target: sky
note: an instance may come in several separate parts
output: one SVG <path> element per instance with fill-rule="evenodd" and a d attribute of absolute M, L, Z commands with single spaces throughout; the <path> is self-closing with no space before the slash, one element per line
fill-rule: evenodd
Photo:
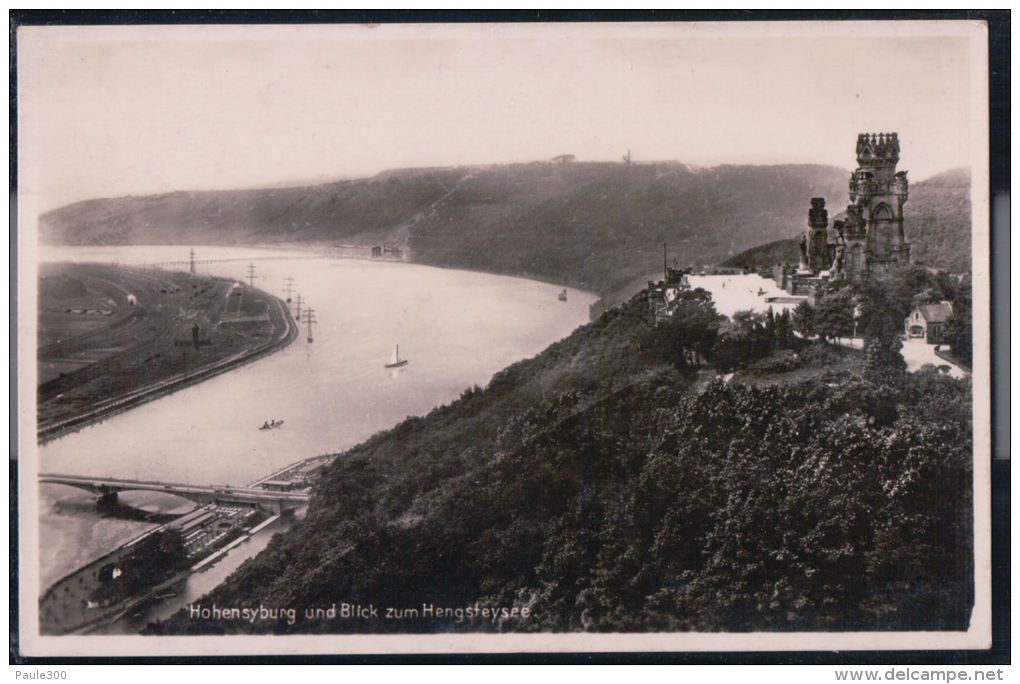
<path fill-rule="evenodd" d="M 81 199 L 185 190 L 224 189 L 317 182 L 370 175 L 389 168 L 525 162 L 571 153 L 579 160 L 619 160 L 629 149 L 634 161 L 671 160 L 704 166 L 728 163 L 820 163 L 853 169 L 857 133 L 897 131 L 901 141 L 901 165 L 915 182 L 943 170 L 968 165 L 972 157 L 972 41 L 979 33 L 974 25 L 953 22 L 802 24 L 638 24 L 117 27 L 20 27 L 18 33 L 19 192 L 23 208 L 44 211 Z"/>

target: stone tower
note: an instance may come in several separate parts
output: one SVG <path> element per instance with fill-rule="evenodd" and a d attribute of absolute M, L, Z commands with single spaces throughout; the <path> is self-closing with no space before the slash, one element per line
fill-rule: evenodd
<path fill-rule="evenodd" d="M 827 269 L 832 261 L 828 255 L 827 237 L 828 217 L 824 198 L 816 197 L 811 199 L 811 207 L 808 214 L 808 267 L 814 273 Z"/>
<path fill-rule="evenodd" d="M 852 279 L 865 273 L 884 270 L 896 265 L 909 263 L 910 245 L 906 242 L 903 224 L 903 205 L 907 199 L 909 189 L 905 171 L 896 172 L 900 151 L 897 133 L 865 134 L 858 135 L 856 152 L 859 167 L 852 175 L 849 182 L 850 198 L 844 230 L 845 240 L 845 274 Z"/>

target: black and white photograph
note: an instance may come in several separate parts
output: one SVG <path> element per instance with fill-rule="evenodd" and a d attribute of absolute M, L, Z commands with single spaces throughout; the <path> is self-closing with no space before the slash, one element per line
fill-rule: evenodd
<path fill-rule="evenodd" d="M 17 28 L 17 545 L 20 651 L 39 657 L 452 653 L 984 649 L 992 643 L 988 31 L 982 21 L 859 21 L 27 25 Z"/>

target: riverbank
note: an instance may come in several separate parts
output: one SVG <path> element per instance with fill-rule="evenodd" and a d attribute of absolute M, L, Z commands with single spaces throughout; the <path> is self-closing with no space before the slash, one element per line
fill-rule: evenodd
<path fill-rule="evenodd" d="M 100 269 L 108 282 L 121 275 L 125 280 L 154 279 L 165 302 L 147 301 L 117 283 L 111 283 L 123 293 L 120 308 L 129 312 L 121 316 L 112 315 L 109 325 L 68 340 L 56 340 L 65 349 L 55 349 L 50 356 L 73 355 L 93 361 L 73 373 L 59 375 L 40 386 L 37 438 L 42 443 L 278 351 L 297 338 L 299 329 L 286 303 L 257 288 L 246 288 L 226 278 L 196 278 L 187 274 L 161 274 L 155 277 L 143 271 L 119 267 L 88 265 L 92 269 Z M 156 332 L 140 342 L 121 342 L 117 339 L 129 336 L 132 324 L 142 328 L 151 319 L 148 329 Z M 95 360 L 96 353 L 109 352 L 115 352 Z"/>
<path fill-rule="evenodd" d="M 147 604 L 164 596 L 177 596 L 175 589 L 194 573 L 202 572 L 222 560 L 235 549 L 281 518 L 281 514 L 259 515 L 229 506 L 205 505 L 194 509 L 167 523 L 154 526 L 59 578 L 47 588 L 40 600 L 41 629 L 46 633 L 93 633 L 145 609 Z M 103 583 L 104 572 L 118 566 L 139 543 L 150 536 L 167 529 L 173 529 L 185 534 L 190 561 L 187 566 L 149 587 L 110 605 L 92 605 L 91 596 Z M 248 486 L 277 491 L 308 490 L 335 455 L 322 455 L 298 461 L 261 478 Z M 230 524 L 229 533 L 223 531 L 225 524 Z"/>
<path fill-rule="evenodd" d="M 320 454 L 336 454 L 413 415 L 424 416 L 437 406 L 454 400 L 468 387 L 488 384 L 493 374 L 519 360 L 534 355 L 585 322 L 592 297 L 570 291 L 567 303 L 556 298 L 562 288 L 530 281 L 407 264 L 325 258 L 296 253 L 292 260 L 270 248 L 233 250 L 196 247 L 197 272 L 246 282 L 249 263 L 256 264 L 255 285 L 269 292 L 284 292 L 292 276 L 303 303 L 315 308 L 314 345 L 300 339 L 272 356 L 130 410 L 39 447 L 40 470 L 71 474 L 209 485 L 243 486 L 271 474 L 270 480 L 288 479 L 289 465 Z M 160 600 L 133 612 L 108 629 L 128 633 L 179 602 L 204 595 L 288 522 L 283 520 L 258 533 L 259 540 L 240 545 L 210 567 L 187 578 L 176 598 Z M 180 259 L 181 248 L 72 249 L 53 254 L 53 259 L 138 265 Z M 89 538 L 87 530 L 77 530 L 68 543 L 97 551 L 91 559 L 128 540 L 122 537 L 109 544 Z M 411 364 L 395 371 L 383 367 L 396 342 Z M 256 428 L 270 417 L 286 420 L 282 429 L 261 431 Z M 319 465 L 310 461 L 293 471 L 296 479 L 305 477 Z M 46 534 L 39 564 L 54 565 Z M 60 578 L 78 566 L 61 562 L 51 577 Z M 96 520 L 93 500 L 89 519 L 105 529 L 111 522 Z"/>

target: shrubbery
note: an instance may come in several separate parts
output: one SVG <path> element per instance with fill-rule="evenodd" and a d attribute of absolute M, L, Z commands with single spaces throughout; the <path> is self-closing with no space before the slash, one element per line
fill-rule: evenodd
<path fill-rule="evenodd" d="M 805 365 L 805 359 L 795 353 L 789 351 L 784 353 L 777 353 L 756 361 L 746 366 L 745 370 L 749 373 L 755 375 L 769 375 L 788 372 L 799 369 Z"/>

